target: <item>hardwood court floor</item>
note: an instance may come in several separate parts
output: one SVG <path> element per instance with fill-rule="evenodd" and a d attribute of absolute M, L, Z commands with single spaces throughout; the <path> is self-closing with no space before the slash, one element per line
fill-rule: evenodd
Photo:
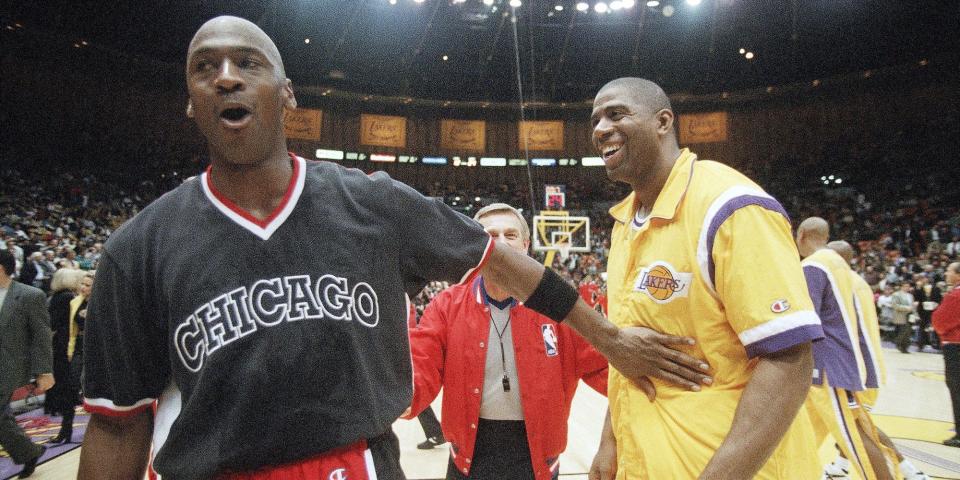
<path fill-rule="evenodd" d="M 943 364 L 941 355 L 926 353 L 903 354 L 891 349 L 885 349 L 888 377 L 887 385 L 881 392 L 874 414 L 876 422 L 897 444 L 903 454 L 910 458 L 920 468 L 933 477 L 960 480 L 960 449 L 945 447 L 939 442 L 952 435 L 952 418 L 949 396 L 943 380 Z M 567 451 L 561 458 L 561 476 L 563 480 L 585 479 L 590 463 L 595 452 L 606 408 L 606 399 L 582 383 L 571 410 Z M 409 480 L 440 479 L 445 475 L 448 451 L 446 445 L 428 451 L 417 450 L 415 445 L 425 439 L 417 421 L 398 420 L 393 427 L 400 439 L 402 464 Z M 59 480 L 75 478 L 79 459 L 80 448 L 39 466 L 33 477 L 38 480 Z M 439 400 L 433 404 L 439 416 Z M 825 447 L 824 452 L 829 454 L 829 447 Z"/>

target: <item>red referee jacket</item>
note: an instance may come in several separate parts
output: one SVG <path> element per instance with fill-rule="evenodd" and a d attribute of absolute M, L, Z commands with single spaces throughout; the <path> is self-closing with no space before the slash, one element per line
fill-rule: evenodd
<path fill-rule="evenodd" d="M 945 343 L 960 343 L 960 287 L 954 287 L 952 291 L 944 296 L 942 302 L 933 313 L 932 318 L 932 325 L 940 337 L 941 341 Z"/>
<path fill-rule="evenodd" d="M 450 443 L 453 461 L 461 472 L 468 475 L 474 450 L 484 378 L 487 343 L 491 319 L 481 287 L 481 279 L 477 278 L 473 282 L 452 287 L 437 295 L 427 307 L 417 328 L 410 330 L 415 386 L 410 418 L 414 417 L 430 405 L 442 387 L 444 391 L 441 418 L 443 433 Z M 518 304 L 511 311 L 511 325 L 527 438 L 536 478 L 546 480 L 559 468 L 558 457 L 566 447 L 568 417 L 573 397 L 581 378 L 598 392 L 606 394 L 607 364 L 605 359 L 574 331 Z M 556 338 L 555 347 L 551 345 L 554 334 Z"/>

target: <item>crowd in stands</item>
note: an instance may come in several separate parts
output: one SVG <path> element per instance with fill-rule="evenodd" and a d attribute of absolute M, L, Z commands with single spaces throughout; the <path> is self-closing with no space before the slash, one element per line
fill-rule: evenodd
<path fill-rule="evenodd" d="M 115 229 L 164 192 L 183 181 L 174 171 L 126 184 L 104 180 L 95 172 L 66 172 L 54 174 L 6 169 L 0 170 L 0 181 L 5 186 L 0 197 L 0 235 L 17 260 L 20 281 L 48 290 L 53 271 L 60 268 L 95 269 L 105 241 Z M 960 255 L 960 207 L 936 195 L 922 197 L 872 196 L 848 187 L 792 189 L 771 179 L 768 189 L 781 200 L 795 223 L 811 215 L 821 216 L 831 224 L 832 238 L 848 240 L 858 251 L 852 265 L 875 290 L 880 300 L 885 287 L 905 282 L 923 282 L 944 292 L 944 269 Z M 590 303 L 603 302 L 605 271 L 612 220 L 605 211 L 628 192 L 625 186 L 612 184 L 599 174 L 566 183 L 567 210 L 572 214 L 591 217 L 591 251 L 555 255 L 552 266 L 582 291 Z M 530 189 L 526 178 L 520 175 L 515 182 L 488 185 L 447 185 L 430 178 L 420 182 L 416 177 L 400 179 L 470 216 L 483 205 L 499 200 L 520 207 L 530 222 Z M 433 281 L 414 301 L 419 312 L 446 284 Z M 534 192 L 543 192 L 543 181 L 534 182 Z M 543 262 L 544 252 L 531 252 Z"/>

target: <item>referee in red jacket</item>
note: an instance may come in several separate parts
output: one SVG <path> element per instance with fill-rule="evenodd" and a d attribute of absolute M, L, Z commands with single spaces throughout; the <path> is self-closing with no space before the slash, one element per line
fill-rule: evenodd
<path fill-rule="evenodd" d="M 447 480 L 547 480 L 559 478 L 559 454 L 566 446 L 567 424 L 571 403 L 580 378 L 601 393 L 606 393 L 607 361 L 573 330 L 523 306 L 497 285 L 478 277 L 472 282 L 453 286 L 438 294 L 427 307 L 416 329 L 410 330 L 415 382 L 412 408 L 404 417 L 411 418 L 428 407 L 442 387 L 444 391 L 441 418 L 443 433 L 451 445 Z M 525 254 L 529 249 L 530 232 L 525 220 L 517 210 L 507 204 L 492 204 L 478 211 L 475 218 L 493 238 Z"/>

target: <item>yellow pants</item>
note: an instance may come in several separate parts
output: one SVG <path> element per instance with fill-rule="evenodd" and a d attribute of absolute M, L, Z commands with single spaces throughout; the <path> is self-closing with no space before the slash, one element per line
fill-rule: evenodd
<path fill-rule="evenodd" d="M 828 437 L 832 436 L 842 453 L 850 462 L 852 468 L 863 480 L 877 480 L 858 427 L 858 422 L 876 444 L 880 445 L 878 434 L 866 410 L 861 408 L 856 398 L 846 390 L 833 388 L 826 385 L 820 386 L 813 385 L 804 405 L 813 424 L 817 444 L 821 445 Z"/>

